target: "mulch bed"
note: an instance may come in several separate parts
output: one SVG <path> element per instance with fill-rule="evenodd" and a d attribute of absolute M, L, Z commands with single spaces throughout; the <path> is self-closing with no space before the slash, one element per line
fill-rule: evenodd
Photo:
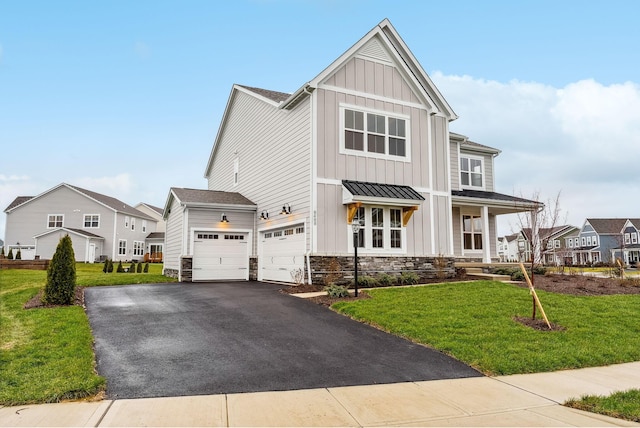
<path fill-rule="evenodd" d="M 637 277 L 623 280 L 616 278 L 609 278 L 595 277 L 583 275 L 568 275 L 550 274 L 548 275 L 536 275 L 533 280 L 535 289 L 564 294 L 583 296 L 594 296 L 624 294 L 640 294 L 640 278 Z M 525 282 L 516 284 L 523 287 L 528 287 Z"/>
<path fill-rule="evenodd" d="M 24 305 L 24 309 L 45 308 L 50 308 L 61 307 L 64 305 L 48 305 L 43 303 L 42 301 L 44 290 L 40 290 L 39 292 Z M 75 289 L 75 292 L 73 305 L 84 306 L 84 287 L 77 286 Z"/>

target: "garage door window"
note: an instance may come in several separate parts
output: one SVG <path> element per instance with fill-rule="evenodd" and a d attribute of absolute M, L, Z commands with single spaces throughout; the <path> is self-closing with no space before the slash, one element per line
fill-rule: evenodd
<path fill-rule="evenodd" d="M 224 239 L 227 240 L 244 240 L 244 235 L 224 235 Z"/>
<path fill-rule="evenodd" d="M 197 239 L 218 239 L 218 234 L 204 234 L 201 233 L 197 234 Z"/>

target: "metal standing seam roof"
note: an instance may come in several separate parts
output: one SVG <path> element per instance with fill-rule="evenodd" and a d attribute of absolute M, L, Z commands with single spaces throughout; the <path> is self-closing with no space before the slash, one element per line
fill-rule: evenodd
<path fill-rule="evenodd" d="M 347 180 L 342 180 L 343 185 L 353 196 L 361 196 L 382 198 L 399 199 L 412 200 L 421 201 L 426 199 L 412 188 L 410 186 L 385 184 Z"/>

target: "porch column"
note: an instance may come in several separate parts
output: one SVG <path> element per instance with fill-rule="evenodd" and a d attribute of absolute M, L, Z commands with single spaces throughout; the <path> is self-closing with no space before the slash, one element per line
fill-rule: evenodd
<path fill-rule="evenodd" d="M 489 224 L 489 220 L 488 207 L 483 205 L 481 212 L 481 216 L 483 231 L 482 237 L 483 243 L 483 263 L 491 263 L 491 248 L 490 241 L 491 243 Z"/>

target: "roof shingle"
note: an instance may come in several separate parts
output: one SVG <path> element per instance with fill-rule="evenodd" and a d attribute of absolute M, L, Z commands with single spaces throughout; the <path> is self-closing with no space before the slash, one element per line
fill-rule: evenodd
<path fill-rule="evenodd" d="M 234 192 L 230 192 L 207 190 L 183 188 L 174 188 L 171 188 L 171 190 L 181 202 L 186 203 L 222 204 L 229 205 L 257 205 L 239 193 Z"/>

